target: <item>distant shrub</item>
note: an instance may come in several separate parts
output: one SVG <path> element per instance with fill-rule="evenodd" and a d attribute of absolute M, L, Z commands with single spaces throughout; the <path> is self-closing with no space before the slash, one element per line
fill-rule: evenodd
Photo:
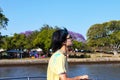
<path fill-rule="evenodd" d="M 85 54 L 79 55 L 73 54 L 75 55 L 69 55 L 69 58 L 90 58 L 92 56 Z"/>
<path fill-rule="evenodd" d="M 83 54 L 79 57 L 82 58 L 90 58 L 92 56 L 85 54 Z"/>

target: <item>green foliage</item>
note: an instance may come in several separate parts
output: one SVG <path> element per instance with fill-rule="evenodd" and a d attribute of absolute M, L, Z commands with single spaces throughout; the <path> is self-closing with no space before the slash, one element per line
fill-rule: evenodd
<path fill-rule="evenodd" d="M 39 31 L 33 31 L 31 35 L 27 36 L 26 37 L 26 43 L 25 48 L 28 49 L 36 48 L 35 43 L 34 45 L 34 41 L 39 33 Z"/>
<path fill-rule="evenodd" d="M 11 43 L 12 37 L 4 36 L 2 39 L 3 43 L 2 41 L 2 48 L 7 49 L 7 50 L 12 49 L 13 44 Z"/>
<path fill-rule="evenodd" d="M 74 40 L 73 43 L 73 48 L 81 49 L 82 47 L 82 42 L 79 42 Z"/>
<path fill-rule="evenodd" d="M 1 8 L 0 9 L 0 30 L 2 28 L 6 28 L 7 25 L 9 20 L 8 21 L 8 17 L 7 19 L 6 16 L 1 12 L 3 12 Z"/>
<path fill-rule="evenodd" d="M 56 26 L 55 28 L 48 26 L 50 25 L 45 25 L 39 30 L 41 31 L 34 31 L 30 34 L 29 35 L 23 34 L 17 34 L 15 33 L 12 37 L 6 36 L 2 37 L 1 35 L 2 39 L 1 37 L 2 44 L 0 44 L 0 48 L 1 47 L 8 50 L 11 49 L 29 49 L 38 48 L 42 48 L 45 53 L 47 53 L 47 50 L 48 52 L 51 44 L 51 39 L 53 32 L 57 29 L 58 29 L 60 28 Z"/>
<path fill-rule="evenodd" d="M 1 12 L 3 12 L 1 8 L 0 9 L 0 29 L 5 28 L 6 28 L 7 25 L 9 20 L 8 21 L 8 17 L 7 19 L 6 16 Z M 0 47 L 4 45 L 2 45 L 3 43 L 2 37 L 3 38 L 1 34 L 1 31 L 0 33 Z"/>
<path fill-rule="evenodd" d="M 35 42 L 33 42 L 36 47 L 40 47 L 41 48 L 46 52 L 49 50 L 51 43 L 51 39 L 52 35 L 55 30 L 55 29 L 51 27 L 48 25 L 44 25 L 44 27 L 42 27 L 39 33 L 34 41 Z"/>
<path fill-rule="evenodd" d="M 114 47 L 117 43 L 117 45 L 120 45 L 120 35 L 119 37 L 120 33 L 120 21 L 109 21 L 111 22 L 107 22 L 100 24 L 95 24 L 90 27 L 87 33 L 87 43 L 89 46 L 96 47 L 109 46 L 113 45 Z"/>
<path fill-rule="evenodd" d="M 76 48 L 79 50 L 85 50 L 89 49 L 86 43 L 76 41 L 75 39 L 73 42 L 73 46 L 74 50 Z"/>
<path fill-rule="evenodd" d="M 91 56 L 87 54 L 83 54 L 79 55 L 75 54 L 73 55 L 69 55 L 69 58 L 90 58 Z"/>

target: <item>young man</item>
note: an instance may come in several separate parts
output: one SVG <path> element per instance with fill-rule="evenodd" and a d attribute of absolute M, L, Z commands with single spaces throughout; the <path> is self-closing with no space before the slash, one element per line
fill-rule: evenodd
<path fill-rule="evenodd" d="M 88 75 L 78 76 L 71 78 L 70 79 L 67 75 L 67 53 L 69 49 L 70 46 L 71 48 L 72 44 L 72 38 L 68 32 L 67 29 L 60 29 L 58 30 L 53 33 L 52 40 L 52 45 L 51 43 L 52 47 L 52 50 L 54 53 L 51 57 L 49 61 L 47 72 L 47 80 L 88 80 Z"/>

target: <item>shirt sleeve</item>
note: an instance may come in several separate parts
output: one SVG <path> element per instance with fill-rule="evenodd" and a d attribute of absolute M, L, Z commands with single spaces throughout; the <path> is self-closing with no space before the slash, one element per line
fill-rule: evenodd
<path fill-rule="evenodd" d="M 56 73 L 59 74 L 66 73 L 66 71 L 65 64 L 66 60 L 64 55 L 62 55 L 58 57 L 56 63 L 57 61 L 56 66 Z"/>

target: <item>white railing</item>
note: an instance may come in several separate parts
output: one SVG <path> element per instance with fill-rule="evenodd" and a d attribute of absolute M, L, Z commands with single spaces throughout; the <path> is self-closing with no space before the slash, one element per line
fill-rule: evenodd
<path fill-rule="evenodd" d="M 43 79 L 46 80 L 47 77 L 41 76 L 35 76 L 31 77 L 32 76 L 28 77 L 6 77 L 0 78 L 0 80 L 37 80 L 35 79 L 40 80 L 42 79 L 43 80 Z M 79 79 L 82 80 L 94 80 L 92 79 Z"/>
<path fill-rule="evenodd" d="M 29 76 L 27 77 L 6 77 L 0 78 L 0 80 L 24 80 L 22 79 L 27 80 L 33 80 L 37 79 L 41 80 L 42 79 L 46 79 L 46 77 L 42 76 L 32 76 L 34 77 Z"/>

